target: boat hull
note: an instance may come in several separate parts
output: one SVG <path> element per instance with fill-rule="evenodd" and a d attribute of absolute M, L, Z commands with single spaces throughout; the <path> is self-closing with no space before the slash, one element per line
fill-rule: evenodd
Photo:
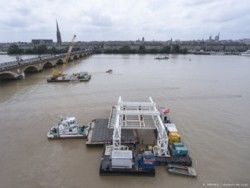
<path fill-rule="evenodd" d="M 105 156 L 104 156 L 101 161 L 101 164 L 99 170 L 99 175 L 102 176 L 137 176 L 145 176 L 154 177 L 155 175 L 155 169 L 150 170 L 140 169 L 133 167 L 129 169 L 125 168 L 111 168 L 111 163 L 109 157 Z"/>
<path fill-rule="evenodd" d="M 60 83 L 66 82 L 70 82 L 70 80 L 66 79 L 62 80 L 54 79 L 47 79 L 47 81 L 48 83 L 53 82 L 62 82 Z"/>
<path fill-rule="evenodd" d="M 91 78 L 90 76 L 89 78 L 83 79 L 49 79 L 51 78 L 47 79 L 48 84 L 49 83 L 54 82 L 60 83 L 71 82 L 86 82 L 90 80 Z"/>
<path fill-rule="evenodd" d="M 83 134 L 68 135 L 61 135 L 57 136 L 59 135 L 54 135 L 49 132 L 48 133 L 47 135 L 48 139 L 68 139 L 66 138 L 71 139 L 76 138 L 83 139 L 87 138 L 87 135 Z"/>
<path fill-rule="evenodd" d="M 167 167 L 167 169 L 169 173 L 183 176 L 193 177 L 197 177 L 197 175 L 195 169 L 193 167 L 185 166 L 177 165 L 173 165 L 169 164 Z"/>

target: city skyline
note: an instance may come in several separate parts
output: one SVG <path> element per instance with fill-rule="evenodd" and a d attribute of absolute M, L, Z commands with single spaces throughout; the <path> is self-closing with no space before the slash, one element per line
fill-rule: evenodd
<path fill-rule="evenodd" d="M 52 39 L 56 42 L 55 27 L 56 18 L 60 24 L 60 29 L 63 41 L 68 41 L 72 38 L 73 34 L 77 34 L 77 40 L 82 41 L 89 41 L 128 40 L 135 40 L 144 36 L 146 40 L 169 40 L 170 38 L 184 40 L 208 39 L 210 35 L 214 36 L 221 32 L 221 39 L 235 39 L 250 38 L 250 1 L 244 0 L 236 4 L 234 0 L 223 0 L 219 1 L 211 0 L 191 0 L 187 2 L 183 0 L 175 1 L 171 0 L 128 1 L 104 1 L 98 0 L 94 1 L 86 0 L 76 0 L 71 2 L 67 2 L 60 0 L 55 0 L 51 1 L 47 0 L 41 2 L 28 0 L 23 1 L 11 0 L 8 1 L 2 0 L 0 6 L 5 7 L 0 13 L 0 42 L 14 42 L 19 41 L 30 42 L 32 38 Z"/>

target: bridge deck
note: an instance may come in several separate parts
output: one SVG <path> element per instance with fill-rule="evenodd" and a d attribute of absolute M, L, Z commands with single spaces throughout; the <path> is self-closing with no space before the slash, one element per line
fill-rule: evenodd
<path fill-rule="evenodd" d="M 9 70 L 21 67 L 21 66 L 32 65 L 38 64 L 45 61 L 51 61 L 66 57 L 64 56 L 67 54 L 65 53 L 61 54 L 55 55 L 50 55 L 38 57 L 22 60 L 16 61 L 12 61 L 1 63 L 0 64 L 0 72 L 9 71 Z M 79 51 L 76 51 L 71 53 L 71 56 L 82 54 L 88 55 L 93 52 L 89 50 L 83 50 Z"/>

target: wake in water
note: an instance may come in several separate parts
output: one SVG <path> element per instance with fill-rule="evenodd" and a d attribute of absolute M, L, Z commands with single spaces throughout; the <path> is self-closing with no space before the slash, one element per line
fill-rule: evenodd
<path fill-rule="evenodd" d="M 212 95 L 208 96 L 210 95 L 200 96 L 191 96 L 175 97 L 168 97 L 168 100 L 174 100 L 172 101 L 181 100 L 200 100 L 215 99 L 229 99 L 238 98 L 242 98 L 242 95 L 234 94 L 226 94 L 224 95 Z"/>

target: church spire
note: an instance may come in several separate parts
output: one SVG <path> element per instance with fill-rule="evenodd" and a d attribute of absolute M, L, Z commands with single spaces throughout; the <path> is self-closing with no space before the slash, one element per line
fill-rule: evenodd
<path fill-rule="evenodd" d="M 56 33 L 57 39 L 57 44 L 60 45 L 62 44 L 61 34 L 59 29 L 58 22 L 56 19 L 56 25 L 57 29 Z"/>

